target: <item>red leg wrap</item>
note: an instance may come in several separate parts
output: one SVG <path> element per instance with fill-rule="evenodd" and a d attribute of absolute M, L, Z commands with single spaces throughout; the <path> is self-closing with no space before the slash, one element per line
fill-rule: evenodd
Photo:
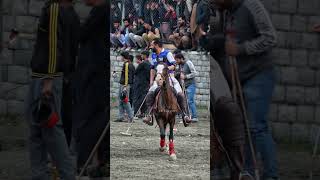
<path fill-rule="evenodd" d="M 164 139 L 160 139 L 160 147 L 164 147 L 165 145 L 165 139 L 163 138 Z"/>
<path fill-rule="evenodd" d="M 170 156 L 171 154 L 175 154 L 174 147 L 174 145 L 173 140 L 170 140 L 169 145 L 169 152 Z"/>

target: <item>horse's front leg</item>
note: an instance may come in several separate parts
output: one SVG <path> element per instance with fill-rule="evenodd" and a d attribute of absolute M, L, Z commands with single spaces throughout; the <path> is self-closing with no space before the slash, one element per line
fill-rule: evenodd
<path fill-rule="evenodd" d="M 173 138 L 174 140 L 174 135 L 173 131 L 175 122 L 174 116 L 170 123 L 170 127 L 169 142 L 169 150 L 170 160 L 176 160 L 176 154 L 174 148 L 174 143 Z"/>
<path fill-rule="evenodd" d="M 165 126 L 163 122 L 164 121 L 160 119 L 158 125 L 159 125 L 160 133 L 160 146 L 159 150 L 162 152 L 164 152 L 165 148 L 165 143 L 166 145 L 165 140 L 165 134 L 166 136 L 165 131 Z"/>

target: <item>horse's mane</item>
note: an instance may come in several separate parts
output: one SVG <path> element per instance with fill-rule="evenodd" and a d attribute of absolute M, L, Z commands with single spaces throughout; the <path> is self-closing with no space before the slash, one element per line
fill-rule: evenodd
<path fill-rule="evenodd" d="M 171 86 L 170 85 L 170 76 L 168 72 L 169 70 L 167 66 L 165 66 L 165 67 L 163 70 L 162 75 L 164 79 L 163 85 L 161 86 L 159 96 L 158 109 L 160 112 L 167 111 L 174 112 L 174 113 L 179 111 L 179 107 L 173 90 Z"/>

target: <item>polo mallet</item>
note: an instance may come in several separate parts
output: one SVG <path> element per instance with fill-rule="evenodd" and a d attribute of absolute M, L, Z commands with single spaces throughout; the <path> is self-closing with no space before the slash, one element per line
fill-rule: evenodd
<path fill-rule="evenodd" d="M 127 136 L 132 136 L 131 132 L 130 134 L 129 131 L 133 124 L 133 119 L 129 126 L 127 130 L 125 131 L 127 132 L 120 132 L 120 134 Z M 135 118 L 142 107 L 145 101 L 147 96 L 145 96 L 143 101 L 140 106 L 137 112 L 134 116 Z"/>
<path fill-rule="evenodd" d="M 240 103 L 242 110 L 244 118 L 244 123 L 246 131 L 247 131 L 248 141 L 250 148 L 252 157 L 253 165 L 255 169 L 255 176 L 256 180 L 260 180 L 259 171 L 257 167 L 257 162 L 255 150 L 253 145 L 252 138 L 249 127 L 249 122 L 245 105 L 244 100 L 241 83 L 240 82 L 238 68 L 237 63 L 235 57 L 231 57 L 231 55 L 229 58 L 231 74 L 233 95 L 236 102 L 237 97 L 236 90 L 237 87 L 240 99 Z"/>
<path fill-rule="evenodd" d="M 183 90 L 186 100 L 187 104 L 187 108 L 189 116 L 190 120 L 191 119 L 191 115 L 190 110 L 188 98 L 185 86 L 184 80 L 181 81 L 181 82 Z"/>
<path fill-rule="evenodd" d="M 313 173 L 314 161 L 316 157 L 318 149 L 319 142 L 320 138 L 320 129 L 319 127 L 318 132 L 316 137 L 315 144 L 313 150 L 312 158 L 311 163 L 310 178 L 310 180 L 313 180 Z"/>
<path fill-rule="evenodd" d="M 81 170 L 80 174 L 79 175 L 78 180 L 80 180 L 81 177 L 89 164 L 98 148 L 106 134 L 110 126 L 110 121 L 109 121 L 106 126 L 102 133 L 93 149 L 90 154 L 85 164 Z"/>

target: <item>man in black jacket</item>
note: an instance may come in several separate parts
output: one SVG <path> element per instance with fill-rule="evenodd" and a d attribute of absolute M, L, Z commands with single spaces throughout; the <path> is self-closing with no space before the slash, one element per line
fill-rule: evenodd
<path fill-rule="evenodd" d="M 33 179 L 49 180 L 47 165 L 47 154 L 49 153 L 59 172 L 61 178 L 68 180 L 75 180 L 75 174 L 63 129 L 63 122 L 61 116 L 61 105 L 63 82 L 64 77 L 68 77 L 70 71 L 72 71 L 77 52 L 78 44 L 78 39 L 77 35 L 79 19 L 72 5 L 72 1 L 68 0 L 60 0 L 58 1 L 48 1 L 43 7 L 38 26 L 37 39 L 35 45 L 31 62 L 32 76 L 29 94 L 27 100 L 26 113 L 30 130 L 30 149 L 31 175 Z"/>
<path fill-rule="evenodd" d="M 110 99 L 109 76 L 110 62 L 106 60 L 109 58 L 109 51 L 107 48 L 107 40 L 109 20 L 108 16 L 109 5 L 103 0 L 85 0 L 86 5 L 92 7 L 89 15 L 80 28 L 80 46 L 76 77 L 75 95 L 73 121 L 73 135 L 77 153 L 77 159 L 78 169 L 83 167 L 91 152 L 109 121 L 109 105 Z M 106 135 L 96 152 L 97 166 L 91 169 L 98 171 L 99 176 L 109 176 L 109 129 Z"/>
<path fill-rule="evenodd" d="M 134 77 L 134 73 L 135 69 L 133 65 L 130 60 L 130 56 L 128 52 L 122 52 L 121 54 L 123 62 L 124 62 L 120 79 L 119 96 L 119 116 L 117 120 L 114 122 L 120 122 L 124 121 L 124 115 L 126 112 L 129 118 L 129 122 L 132 122 L 133 120 L 133 112 L 129 101 L 130 89 L 130 88 L 133 83 Z"/>
<path fill-rule="evenodd" d="M 138 21 L 137 27 L 137 31 L 133 33 L 130 33 L 129 36 L 132 42 L 134 42 L 137 48 L 145 48 L 146 46 L 146 44 L 142 37 L 142 36 L 146 31 L 145 27 L 144 26 L 144 19 L 143 17 L 139 17 L 137 23 Z"/>
<path fill-rule="evenodd" d="M 136 69 L 134 78 L 134 82 L 133 86 L 135 91 L 134 92 L 134 111 L 135 115 L 138 111 L 140 106 L 141 106 L 140 112 L 140 117 L 142 117 L 142 115 L 147 113 L 147 107 L 145 102 L 142 106 L 143 101 L 146 96 L 147 93 L 149 88 L 150 76 L 150 69 L 151 65 L 148 59 L 149 57 L 149 52 L 147 51 L 143 51 L 140 56 L 137 60 L 138 67 Z"/>

